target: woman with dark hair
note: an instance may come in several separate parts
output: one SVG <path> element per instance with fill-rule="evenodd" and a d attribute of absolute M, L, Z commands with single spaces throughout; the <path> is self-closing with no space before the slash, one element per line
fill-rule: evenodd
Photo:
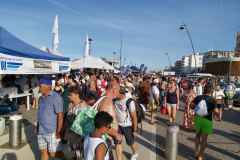
<path fill-rule="evenodd" d="M 72 157 L 71 159 L 78 160 L 79 160 L 83 153 L 83 144 L 84 138 L 79 135 L 78 135 L 70 129 L 74 121 L 77 116 L 80 109 L 86 105 L 85 101 L 81 100 L 82 91 L 79 86 L 73 86 L 69 89 L 68 94 L 68 96 L 72 103 L 69 104 L 67 114 L 67 118 L 64 122 L 61 132 L 63 133 L 64 130 L 66 130 L 66 132 L 64 136 L 64 139 L 69 141 L 70 149 L 71 149 Z"/>
<path fill-rule="evenodd" d="M 61 94 L 64 92 L 64 89 L 61 84 L 61 78 L 57 78 L 59 79 L 56 79 L 55 84 L 55 86 L 53 90 L 58 93 Z"/>
<path fill-rule="evenodd" d="M 189 93 L 185 95 L 185 97 L 183 101 L 185 103 L 184 118 L 183 125 L 187 130 L 188 131 L 194 130 L 195 129 L 194 122 L 194 110 L 190 108 L 190 105 L 191 103 L 195 98 L 197 96 L 195 92 L 194 94 L 193 86 L 191 84 L 188 88 L 188 91 Z"/>
<path fill-rule="evenodd" d="M 68 86 L 66 87 L 72 86 L 77 84 L 74 83 L 77 83 L 75 79 L 73 78 L 75 78 L 74 75 L 69 75 L 68 78 Z"/>

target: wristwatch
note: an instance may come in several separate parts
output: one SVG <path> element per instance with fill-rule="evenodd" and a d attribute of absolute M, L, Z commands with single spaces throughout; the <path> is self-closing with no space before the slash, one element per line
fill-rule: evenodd
<path fill-rule="evenodd" d="M 133 132 L 137 132 L 137 130 L 133 130 Z"/>

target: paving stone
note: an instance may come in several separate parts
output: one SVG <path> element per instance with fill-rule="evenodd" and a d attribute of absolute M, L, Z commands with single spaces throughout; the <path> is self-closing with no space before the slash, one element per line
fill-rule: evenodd
<path fill-rule="evenodd" d="M 239 128 L 240 123 L 239 119 L 240 117 L 240 113 L 235 111 L 230 111 L 225 109 L 223 112 L 222 122 L 213 119 L 213 134 L 208 136 L 208 140 L 207 147 L 204 153 L 205 158 L 209 160 L 233 160 L 240 159 L 240 126 Z M 194 151 L 194 144 L 195 132 L 187 132 L 183 126 L 183 119 L 184 105 L 181 101 L 179 111 L 177 111 L 176 117 L 176 122 L 180 124 L 180 130 L 178 134 L 178 160 L 187 160 L 196 159 L 193 157 Z M 157 155 L 157 160 L 165 160 L 164 156 L 165 150 L 166 125 L 166 122 L 168 122 L 168 118 L 167 115 L 163 115 L 159 112 L 157 112 L 156 120 L 158 121 L 157 128 L 157 150 L 161 150 Z"/>

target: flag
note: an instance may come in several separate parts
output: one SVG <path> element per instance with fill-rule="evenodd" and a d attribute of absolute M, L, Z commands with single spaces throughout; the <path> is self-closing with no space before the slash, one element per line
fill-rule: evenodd
<path fill-rule="evenodd" d="M 86 49 L 85 56 L 89 56 L 89 46 L 88 35 L 87 33 L 85 44 Z"/>
<path fill-rule="evenodd" d="M 144 64 L 141 64 L 140 69 L 140 71 L 138 72 L 142 73 L 144 66 Z"/>
<path fill-rule="evenodd" d="M 54 22 L 53 32 L 52 30 L 52 32 L 54 36 L 54 49 L 57 49 L 58 47 L 59 40 L 58 31 L 58 16 L 57 14 Z"/>
<path fill-rule="evenodd" d="M 147 67 L 145 67 L 143 73 L 144 75 L 146 73 Z"/>

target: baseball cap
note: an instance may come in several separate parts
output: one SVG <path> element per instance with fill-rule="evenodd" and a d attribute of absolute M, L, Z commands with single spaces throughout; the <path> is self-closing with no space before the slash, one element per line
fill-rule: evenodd
<path fill-rule="evenodd" d="M 154 81 L 152 81 L 156 84 L 160 82 L 159 81 L 158 79 L 154 79 Z"/>
<path fill-rule="evenodd" d="M 53 75 L 52 74 L 52 78 L 55 78 L 57 76 Z"/>
<path fill-rule="evenodd" d="M 126 87 L 131 87 L 132 88 L 133 87 L 132 83 L 127 83 Z"/>
<path fill-rule="evenodd" d="M 126 91 L 126 88 L 122 86 L 120 86 L 120 88 L 119 93 L 122 94 L 128 93 L 128 91 Z"/>
<path fill-rule="evenodd" d="M 34 82 L 36 83 L 40 83 L 39 84 L 43 83 L 48 85 L 52 85 L 52 81 L 48 78 L 43 78 L 39 81 Z"/>
<path fill-rule="evenodd" d="M 106 73 L 109 73 L 108 69 L 107 71 L 106 69 Z"/>

